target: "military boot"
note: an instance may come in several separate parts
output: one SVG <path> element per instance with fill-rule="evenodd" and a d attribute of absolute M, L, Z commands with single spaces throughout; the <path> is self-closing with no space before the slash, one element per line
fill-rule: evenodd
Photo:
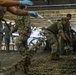
<path fill-rule="evenodd" d="M 59 60 L 60 58 L 58 54 L 54 53 L 52 53 L 51 56 L 51 60 Z"/>

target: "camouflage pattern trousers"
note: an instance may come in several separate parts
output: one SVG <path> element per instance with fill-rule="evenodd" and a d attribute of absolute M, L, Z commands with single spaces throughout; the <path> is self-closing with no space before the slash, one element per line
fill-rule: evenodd
<path fill-rule="evenodd" d="M 25 55 L 25 51 L 26 52 L 28 48 L 27 41 L 29 37 L 24 35 L 19 35 L 19 36 L 16 41 L 16 45 L 21 55 Z"/>
<path fill-rule="evenodd" d="M 61 36 L 60 35 L 58 41 L 59 39 L 59 49 L 60 55 L 65 55 L 66 54 L 66 50 L 65 47 L 68 47 L 65 42 Z M 68 43 L 68 45 L 69 45 L 69 44 Z"/>
<path fill-rule="evenodd" d="M 56 36 L 51 32 L 47 30 L 45 30 L 44 33 L 47 39 L 48 45 L 51 50 L 51 53 L 54 53 L 59 54 L 59 48 L 58 50 L 59 46 Z"/>

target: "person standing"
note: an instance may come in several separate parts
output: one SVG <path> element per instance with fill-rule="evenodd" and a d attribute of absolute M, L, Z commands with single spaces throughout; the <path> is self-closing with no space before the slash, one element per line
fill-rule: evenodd
<path fill-rule="evenodd" d="M 22 56 L 23 55 L 24 55 L 28 48 L 27 41 L 31 33 L 30 19 L 30 17 L 28 16 L 18 16 L 16 20 L 16 24 L 14 28 L 11 30 L 10 34 L 12 34 L 12 33 L 17 31 L 19 34 L 19 36 L 16 41 L 16 45 L 18 49 L 18 50 Z"/>
<path fill-rule="evenodd" d="M 0 6 L 2 8 L 0 9 L 0 16 L 1 18 L 0 19 L 2 19 L 5 13 L 8 11 L 11 13 L 15 15 L 18 15 L 18 16 L 32 16 L 36 18 L 38 17 L 38 13 L 36 11 L 27 11 L 27 10 L 23 10 L 15 7 L 15 6 L 11 6 L 11 7 L 3 7 L 3 6 Z M 30 61 L 30 59 L 27 58 L 24 59 L 24 65 L 22 67 L 24 67 L 24 70 L 27 71 L 25 70 L 25 66 L 27 66 L 27 64 L 25 64 L 25 63 L 27 63 L 27 62 L 25 62 L 25 60 L 29 60 Z M 22 33 L 26 35 L 28 33 L 25 31 Z M 21 3 L 23 0 L 20 1 Z M 27 56 L 27 57 L 29 57 Z M 26 0 L 25 0 L 26 1 Z M 24 20 L 23 20 L 24 21 Z M 22 37 L 21 37 L 22 38 Z M 29 62 L 30 63 L 30 62 Z M 28 65 L 29 65 L 29 64 Z"/>
<path fill-rule="evenodd" d="M 72 15 L 71 14 L 67 14 L 66 17 L 68 18 L 68 22 L 72 17 Z"/>
<path fill-rule="evenodd" d="M 9 46 L 10 42 L 10 34 L 9 33 L 11 30 L 9 24 L 11 23 L 7 24 L 6 21 L 4 25 L 5 27 L 3 30 L 3 31 L 5 34 L 5 41 L 6 51 L 9 51 L 9 48 L 10 44 Z"/>
<path fill-rule="evenodd" d="M 67 51 L 67 49 L 71 46 L 69 46 L 71 42 L 72 38 L 71 31 L 70 22 L 69 24 L 69 20 L 66 16 L 67 20 L 67 23 L 59 26 L 58 27 L 60 31 L 59 32 L 59 41 L 60 49 L 60 53 L 61 55 L 65 55 Z M 70 51 L 70 50 L 69 49 L 69 51 Z M 67 54 L 68 54 L 68 53 L 67 52 Z"/>
<path fill-rule="evenodd" d="M 71 41 L 73 39 L 72 36 L 71 30 L 71 25 L 69 20 L 71 20 L 72 16 L 71 14 L 67 14 L 66 16 L 68 19 L 67 26 L 69 26 L 70 28 L 70 35 Z M 69 30 L 69 29 L 68 28 L 68 30 Z"/>
<path fill-rule="evenodd" d="M 15 21 L 15 27 L 11 30 L 10 34 L 11 32 L 11 34 L 16 31 L 19 33 L 19 36 L 16 41 L 16 45 L 21 55 L 24 55 L 25 54 L 25 50 L 26 52 L 28 48 L 27 42 L 28 42 L 29 35 L 30 37 L 31 31 L 30 20 L 30 16 L 17 16 L 17 19 Z M 22 6 L 19 7 L 23 10 L 24 10 L 24 7 Z"/>

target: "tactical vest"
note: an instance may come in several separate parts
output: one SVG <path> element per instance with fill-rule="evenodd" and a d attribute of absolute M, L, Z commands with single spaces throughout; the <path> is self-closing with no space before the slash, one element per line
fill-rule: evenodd
<path fill-rule="evenodd" d="M 59 22 L 56 22 L 54 23 L 47 28 L 47 30 L 48 30 L 55 34 L 58 34 L 58 27 L 57 26 Z"/>

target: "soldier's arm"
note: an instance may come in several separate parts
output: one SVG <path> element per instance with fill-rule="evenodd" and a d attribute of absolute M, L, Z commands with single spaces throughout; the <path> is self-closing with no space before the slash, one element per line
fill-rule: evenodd
<path fill-rule="evenodd" d="M 65 40 L 67 40 L 65 36 L 64 32 L 60 32 L 61 37 Z"/>
<path fill-rule="evenodd" d="M 15 6 L 20 5 L 19 2 L 19 0 L 0 0 L 0 6 L 6 6 L 4 7 Z"/>
<path fill-rule="evenodd" d="M 11 13 L 15 15 L 23 16 L 28 15 L 28 11 L 24 10 L 22 10 L 13 6 L 14 7 L 8 7 L 7 10 Z"/>
<path fill-rule="evenodd" d="M 58 23 L 57 28 L 58 26 L 58 31 L 61 37 L 65 40 L 67 40 L 67 37 L 66 39 L 65 35 L 62 24 L 60 23 Z"/>
<path fill-rule="evenodd" d="M 35 11 L 30 11 L 19 9 L 13 6 L 14 7 L 8 7 L 7 10 L 13 14 L 20 16 L 24 16 L 29 15 L 36 18 L 38 17 L 38 13 Z"/>
<path fill-rule="evenodd" d="M 33 5 L 33 2 L 29 0 L 0 0 L 0 6 L 4 6 L 7 7 L 20 5 L 22 6 L 23 5 Z"/>

